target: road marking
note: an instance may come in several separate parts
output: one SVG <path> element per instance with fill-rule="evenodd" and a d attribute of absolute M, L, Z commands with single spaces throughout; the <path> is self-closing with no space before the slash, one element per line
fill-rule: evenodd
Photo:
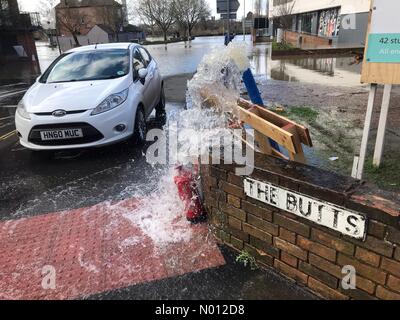
<path fill-rule="evenodd" d="M 14 92 L 9 93 L 2 95 L 0 95 L 0 99 L 5 98 L 12 96 L 17 95 L 21 93 L 24 93 L 28 90 L 24 89 L 26 90 L 21 90 Z"/>
<path fill-rule="evenodd" d="M 8 117 L 0 118 L 0 121 L 9 119 L 14 118 L 14 116 L 10 116 Z"/>
<path fill-rule="evenodd" d="M 19 106 L 15 105 L 0 105 L 0 108 L 16 108 Z"/>
<path fill-rule="evenodd" d="M 16 86 L 14 87 L 24 85 L 28 85 L 27 83 L 21 82 L 19 83 L 4 85 L 0 85 L 0 89 L 2 88 L 11 87 Z"/>
<path fill-rule="evenodd" d="M 3 141 L 11 137 L 16 134 L 16 130 L 15 130 L 13 131 L 12 131 L 2 136 L 0 136 L 0 141 Z"/>

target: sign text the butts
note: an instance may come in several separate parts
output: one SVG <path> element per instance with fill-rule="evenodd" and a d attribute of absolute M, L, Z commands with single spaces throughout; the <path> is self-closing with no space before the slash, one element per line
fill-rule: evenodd
<path fill-rule="evenodd" d="M 277 208 L 334 230 L 348 236 L 358 239 L 364 239 L 366 231 L 366 218 L 362 215 L 323 201 L 318 200 L 268 183 L 258 181 L 248 178 L 244 179 L 244 188 L 246 195 Z"/>

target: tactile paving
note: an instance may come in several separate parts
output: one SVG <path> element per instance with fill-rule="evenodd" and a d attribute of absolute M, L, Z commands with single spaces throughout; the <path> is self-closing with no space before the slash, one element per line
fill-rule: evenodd
<path fill-rule="evenodd" d="M 190 229 L 190 239 L 165 244 L 161 247 L 135 223 L 125 217 L 123 213 L 141 204 L 139 200 L 129 199 L 115 204 L 104 203 L 92 207 L 8 221 L 0 223 L 0 299 L 74 299 L 125 287 L 215 267 L 225 264 L 224 259 L 208 231 L 207 225 L 186 225 Z M 42 282 L 52 276 L 45 267 L 55 268 L 55 289 L 44 286 Z M 182 232 L 178 230 L 172 228 L 172 232 Z"/>

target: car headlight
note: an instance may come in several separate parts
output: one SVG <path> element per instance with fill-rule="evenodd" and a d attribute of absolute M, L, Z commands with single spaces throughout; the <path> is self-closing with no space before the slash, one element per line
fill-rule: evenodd
<path fill-rule="evenodd" d="M 92 111 L 91 115 L 95 115 L 103 113 L 115 108 L 125 102 L 128 97 L 129 89 L 127 89 L 119 93 L 111 95 L 107 98 L 98 106 Z"/>
<path fill-rule="evenodd" d="M 20 116 L 25 119 L 30 120 L 31 120 L 30 114 L 27 112 L 24 104 L 22 100 L 21 100 L 18 105 L 17 108 L 17 112 L 19 115 Z"/>

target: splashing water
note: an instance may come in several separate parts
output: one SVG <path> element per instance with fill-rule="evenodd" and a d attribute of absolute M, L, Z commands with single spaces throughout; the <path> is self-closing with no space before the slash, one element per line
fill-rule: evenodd
<path fill-rule="evenodd" d="M 161 248 L 166 245 L 181 242 L 188 242 L 191 238 L 191 229 L 188 227 L 189 223 L 183 215 L 184 206 L 178 195 L 175 185 L 173 181 L 174 170 L 171 168 L 166 171 L 161 178 L 159 184 L 153 193 L 144 197 L 136 209 L 123 213 L 123 216 L 134 224 L 140 227 L 143 233 L 151 238 L 156 248 Z"/>
<path fill-rule="evenodd" d="M 179 164 L 187 164 L 200 156 L 209 154 L 210 148 L 215 144 L 222 148 L 226 140 L 232 147 L 232 140 L 224 138 L 232 136 L 232 130 L 228 128 L 230 118 L 238 99 L 242 73 L 249 65 L 245 48 L 242 44 L 231 43 L 225 50 L 216 50 L 205 56 L 198 68 L 198 72 L 188 84 L 188 94 L 187 99 L 188 109 L 169 116 L 169 123 L 174 122 L 176 126 L 166 125 L 165 129 L 169 136 L 174 135 L 178 137 L 178 159 Z M 161 250 L 171 244 L 190 241 L 192 236 L 192 230 L 184 215 L 184 205 L 180 199 L 173 179 L 175 172 L 174 167 L 177 163 L 170 163 L 171 167 L 162 168 L 148 180 L 155 179 L 160 180 L 154 191 L 149 194 L 144 192 L 136 191 L 134 197 L 141 199 L 140 204 L 134 209 L 123 209 L 110 205 L 113 212 L 122 216 L 134 225 L 139 227 L 143 234 L 151 238 L 157 250 Z M 121 248 L 137 245 L 140 239 L 134 238 L 127 238 L 121 242 Z"/>

